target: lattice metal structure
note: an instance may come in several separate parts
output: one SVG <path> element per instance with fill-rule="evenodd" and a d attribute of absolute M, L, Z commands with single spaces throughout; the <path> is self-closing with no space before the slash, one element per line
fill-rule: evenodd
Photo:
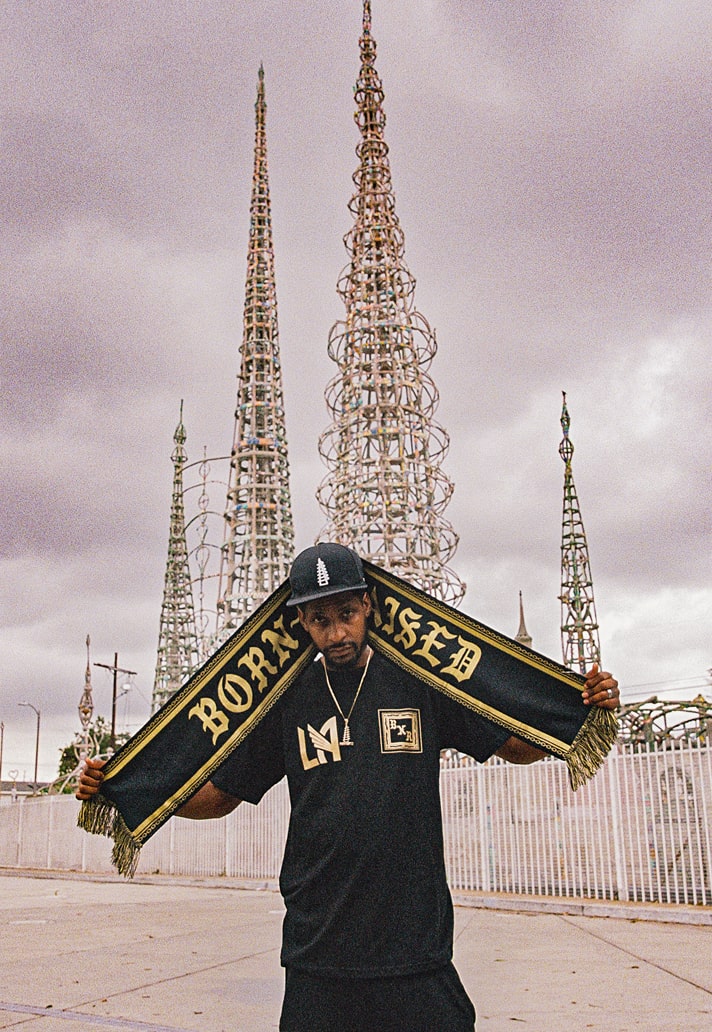
<path fill-rule="evenodd" d="M 230 478 L 225 515 L 225 530 L 218 594 L 217 641 L 227 637 L 286 578 L 295 549 L 280 357 L 266 138 L 266 113 L 264 71 L 260 66 L 257 91 L 255 144 L 243 333 Z"/>
<path fill-rule="evenodd" d="M 75 736 L 71 745 L 77 762 L 71 771 L 55 779 L 41 791 L 41 794 L 60 794 L 74 788 L 78 783 L 79 775 L 87 756 L 95 757 L 108 758 L 101 753 L 101 744 L 95 728 L 90 727 L 94 710 L 93 691 L 91 679 L 90 637 L 87 633 L 86 642 L 87 660 L 82 694 L 78 706 L 78 711 L 81 729 Z"/>
<path fill-rule="evenodd" d="M 216 647 L 217 586 L 220 573 L 222 549 L 221 545 L 224 528 L 224 501 L 228 485 L 230 455 L 209 457 L 204 445 L 202 459 L 187 464 L 184 469 L 185 478 L 184 495 L 186 510 L 194 513 L 186 522 L 186 536 L 188 547 L 188 557 L 192 575 L 192 586 L 195 610 L 195 624 L 198 640 L 200 664 L 208 659 Z M 219 505 L 211 500 L 217 495 L 220 499 Z"/>
<path fill-rule="evenodd" d="M 436 597 L 457 605 L 466 587 L 449 567 L 459 539 L 443 513 L 454 487 L 440 466 L 450 445 L 447 433 L 433 419 L 439 395 L 428 371 L 437 349 L 435 334 L 414 305 L 415 281 L 404 262 L 404 236 L 396 213 L 387 146 L 384 137 L 383 89 L 375 66 L 376 44 L 371 32 L 371 4 L 365 0 L 360 41 L 361 65 L 355 92 L 357 122 L 361 138 L 356 149 L 359 165 L 353 177 L 356 190 L 348 206 L 356 221 L 343 240 L 351 260 L 339 277 L 337 288 L 346 308 L 345 319 L 334 324 L 329 334 L 328 353 L 339 369 L 326 389 L 326 403 L 333 422 L 320 437 L 319 450 L 329 471 L 317 490 L 317 498 L 328 520 L 319 537 L 352 546 L 364 557 L 408 579 Z"/>
<path fill-rule="evenodd" d="M 662 700 L 656 696 L 638 702 L 622 705 L 618 712 L 619 730 L 619 740 L 624 743 L 648 747 L 664 747 L 667 743 L 679 741 L 700 742 L 708 741 L 712 735 L 712 702 L 699 695 L 690 701 L 672 700 Z"/>
<path fill-rule="evenodd" d="M 561 554 L 561 627 L 563 660 L 565 666 L 584 674 L 594 663 L 600 663 L 600 647 L 587 541 L 572 472 L 572 459 L 574 447 L 569 437 L 570 419 L 566 403 L 566 394 L 563 393 L 561 421 L 563 437 L 558 451 L 565 465 Z"/>
<path fill-rule="evenodd" d="M 185 525 L 183 473 L 187 458 L 185 447 L 186 433 L 183 421 L 183 404 L 181 400 L 179 423 L 174 434 L 175 447 L 172 456 L 174 469 L 167 562 L 160 619 L 157 658 L 151 705 L 152 712 L 158 710 L 181 686 L 198 663 L 199 655 Z"/>

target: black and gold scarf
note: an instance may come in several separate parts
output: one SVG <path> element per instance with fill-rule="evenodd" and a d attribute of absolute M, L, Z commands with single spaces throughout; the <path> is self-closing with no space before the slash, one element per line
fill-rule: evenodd
<path fill-rule="evenodd" d="M 112 861 L 120 873 L 133 876 L 142 844 L 209 779 L 215 770 L 243 741 L 305 668 L 316 651 L 294 608 L 285 605 L 291 590 L 285 581 L 155 715 L 106 764 L 100 795 L 82 804 L 77 824 L 87 831 L 111 836 L 114 842 Z M 583 706 L 583 677 L 481 624 L 378 567 L 363 562 L 374 610 L 368 637 L 372 647 L 422 681 L 567 763 L 571 784 L 574 790 L 596 772 L 616 738 L 617 720 L 612 711 Z"/>

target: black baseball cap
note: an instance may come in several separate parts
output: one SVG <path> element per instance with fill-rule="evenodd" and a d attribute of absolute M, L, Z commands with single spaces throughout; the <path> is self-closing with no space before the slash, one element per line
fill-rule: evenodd
<path fill-rule="evenodd" d="M 290 606 L 299 606 L 316 599 L 333 595 L 348 591 L 366 591 L 367 587 L 361 560 L 354 550 L 340 544 L 324 542 L 303 550 L 295 559 L 292 565 L 289 576 L 292 593 L 286 604 Z"/>

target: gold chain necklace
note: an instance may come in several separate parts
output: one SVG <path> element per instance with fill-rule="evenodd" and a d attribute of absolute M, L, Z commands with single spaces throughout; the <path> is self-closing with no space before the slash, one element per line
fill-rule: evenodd
<path fill-rule="evenodd" d="M 373 651 L 369 646 L 368 654 L 363 673 L 357 688 L 353 702 L 347 715 L 345 715 L 337 699 L 332 687 L 329 677 L 326 662 L 322 656 L 322 662 L 327 686 L 333 700 L 344 722 L 344 730 L 342 738 L 339 744 L 342 746 L 351 746 L 354 744 L 351 736 L 349 722 L 360 694 L 368 669 Z"/>

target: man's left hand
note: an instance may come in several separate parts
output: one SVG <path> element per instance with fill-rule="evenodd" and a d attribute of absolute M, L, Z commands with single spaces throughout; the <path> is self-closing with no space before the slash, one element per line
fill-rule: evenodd
<path fill-rule="evenodd" d="M 609 672 L 600 671 L 598 665 L 594 665 L 586 674 L 585 686 L 582 697 L 585 705 L 596 705 L 603 708 L 614 710 L 618 708 L 620 701 L 620 696 L 618 683 Z"/>

